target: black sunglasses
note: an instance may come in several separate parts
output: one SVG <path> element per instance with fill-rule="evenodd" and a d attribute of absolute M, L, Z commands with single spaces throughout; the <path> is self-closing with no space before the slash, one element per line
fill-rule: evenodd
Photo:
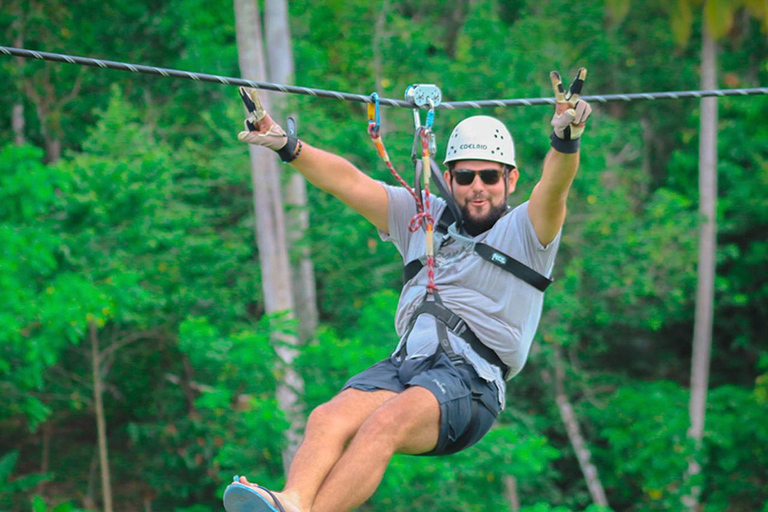
<path fill-rule="evenodd" d="M 452 174 L 457 184 L 464 186 L 469 185 L 475 180 L 475 175 L 479 175 L 483 183 L 487 185 L 494 185 L 498 183 L 504 171 L 495 169 L 488 169 L 476 171 L 465 169 L 455 169 Z"/>

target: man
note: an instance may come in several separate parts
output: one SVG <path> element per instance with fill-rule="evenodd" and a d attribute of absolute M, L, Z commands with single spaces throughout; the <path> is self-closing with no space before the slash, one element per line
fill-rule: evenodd
<path fill-rule="evenodd" d="M 567 94 L 557 73 L 550 74 L 556 97 L 556 111 L 552 121 L 551 149 L 545 159 L 542 174 L 528 201 L 511 210 L 506 203 L 519 178 L 512 136 L 501 122 L 489 116 L 472 116 L 457 125 L 447 142 L 444 178 L 463 219 L 446 233 L 435 233 L 436 262 L 434 279 L 439 293 L 427 294 L 427 270 L 422 268 L 404 285 L 397 311 L 396 326 L 401 342 L 390 357 L 349 380 L 337 397 L 311 412 L 303 441 L 290 467 L 283 491 L 274 493 L 241 478 L 226 489 L 223 501 L 228 512 L 346 512 L 360 505 L 375 492 L 394 453 L 439 455 L 453 453 L 474 444 L 488 431 L 503 406 L 506 380 L 522 369 L 541 314 L 543 291 L 479 255 L 479 245 L 490 246 L 501 259 L 515 259 L 538 274 L 551 275 L 566 210 L 566 199 L 579 164 L 579 140 L 592 108 L 578 97 L 586 72 L 583 68 Z M 239 140 L 273 149 L 313 184 L 330 193 L 368 219 L 379 231 L 382 239 L 395 243 L 407 263 L 425 256 L 425 230 L 408 231 L 409 220 L 416 214 L 415 202 L 407 190 L 375 181 L 340 156 L 328 153 L 286 134 L 267 114 L 249 117 Z M 434 199 L 430 208 L 435 219 L 447 214 L 446 201 Z M 249 96 L 258 105 L 255 90 Z"/>

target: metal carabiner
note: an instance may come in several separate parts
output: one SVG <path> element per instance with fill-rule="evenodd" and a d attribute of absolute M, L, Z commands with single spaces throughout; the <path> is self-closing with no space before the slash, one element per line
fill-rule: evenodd
<path fill-rule="evenodd" d="M 421 126 L 421 122 L 419 108 L 414 108 L 413 111 L 414 127 L 417 131 Z"/>
<path fill-rule="evenodd" d="M 435 106 L 434 102 L 431 97 L 428 100 L 429 109 L 426 118 L 426 127 L 431 129 L 433 124 L 435 112 Z"/>
<path fill-rule="evenodd" d="M 435 134 L 432 130 L 432 126 L 434 121 L 435 109 L 435 105 L 433 99 L 429 97 L 428 102 L 429 106 L 429 110 L 426 117 L 426 127 L 429 131 L 428 132 L 428 147 L 430 155 L 433 157 L 436 155 L 437 150 Z"/>
<path fill-rule="evenodd" d="M 373 92 L 371 96 L 372 103 L 368 103 L 368 109 L 369 131 L 373 134 L 378 134 L 380 127 L 380 112 L 379 97 L 377 93 Z"/>

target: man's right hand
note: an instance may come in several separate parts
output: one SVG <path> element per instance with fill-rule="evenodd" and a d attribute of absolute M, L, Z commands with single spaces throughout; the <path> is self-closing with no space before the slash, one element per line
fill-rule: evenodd
<path fill-rule="evenodd" d="M 249 114 L 245 121 L 245 130 L 238 134 L 238 140 L 256 145 L 264 146 L 277 152 L 284 148 L 288 142 L 288 138 L 284 130 L 269 115 L 262 106 L 256 89 L 240 87 L 240 94 L 243 101 Z"/>
<path fill-rule="evenodd" d="M 362 172 L 350 162 L 342 157 L 305 144 L 297 138 L 295 122 L 289 117 L 286 125 L 287 131 L 277 124 L 266 112 L 255 89 L 247 88 L 240 88 L 240 95 L 248 113 L 245 123 L 245 130 L 238 134 L 238 139 L 243 142 L 268 148 L 276 152 L 283 162 L 292 163 L 294 169 L 300 173 L 311 183 L 320 189 L 333 195 L 367 219 L 381 231 L 388 232 L 388 195 L 383 185 Z"/>

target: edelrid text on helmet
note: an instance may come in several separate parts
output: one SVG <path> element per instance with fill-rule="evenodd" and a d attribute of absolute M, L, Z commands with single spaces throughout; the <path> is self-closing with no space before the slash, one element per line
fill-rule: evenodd
<path fill-rule="evenodd" d="M 455 127 L 448 141 L 444 163 L 448 163 L 461 160 L 477 160 L 492 161 L 516 167 L 514 143 L 512 136 L 503 123 L 497 119 L 489 116 L 474 116 L 463 120 Z"/>

